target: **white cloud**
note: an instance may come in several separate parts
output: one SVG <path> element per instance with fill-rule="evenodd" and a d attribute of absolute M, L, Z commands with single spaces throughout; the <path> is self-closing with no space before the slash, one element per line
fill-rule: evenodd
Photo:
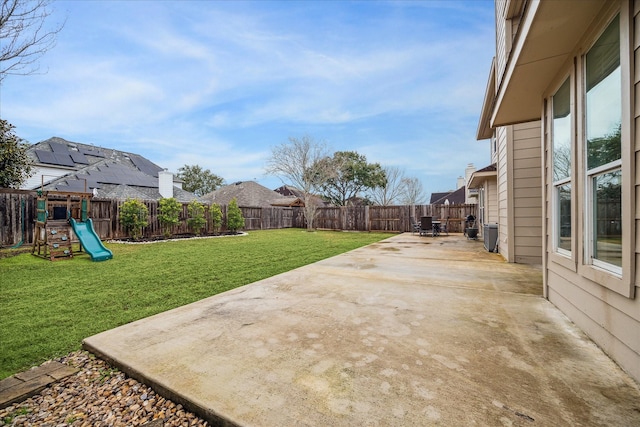
<path fill-rule="evenodd" d="M 33 142 L 55 135 L 83 142 L 94 141 L 141 154 L 172 170 L 185 164 L 199 164 L 230 180 L 260 178 L 270 145 L 282 142 L 287 136 L 310 132 L 319 138 L 330 137 L 343 149 L 362 151 L 371 161 L 399 165 L 431 177 L 434 171 L 452 181 L 474 157 L 485 157 L 483 144 L 474 141 L 476 122 L 493 51 L 492 8 L 473 2 L 344 3 L 180 2 L 69 2 L 69 19 L 55 49 L 46 55 L 49 74 L 12 80 L 3 87 L 0 113 L 18 126 L 17 130 Z"/>

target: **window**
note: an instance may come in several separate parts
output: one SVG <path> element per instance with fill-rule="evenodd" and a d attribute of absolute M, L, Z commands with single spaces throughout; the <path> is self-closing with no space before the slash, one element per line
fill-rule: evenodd
<path fill-rule="evenodd" d="M 622 114 L 622 88 L 620 58 L 620 19 L 618 15 L 609 25 L 585 56 L 585 88 L 586 184 L 587 195 L 586 202 L 585 253 L 587 257 L 586 262 L 620 275 L 622 274 L 622 165 L 621 136 Z"/>
<path fill-rule="evenodd" d="M 568 77 L 553 96 L 552 101 L 553 116 L 552 127 L 553 164 L 554 208 L 554 249 L 558 252 L 570 256 L 572 244 L 571 193 L 572 148 L 572 131 L 570 77 Z"/>

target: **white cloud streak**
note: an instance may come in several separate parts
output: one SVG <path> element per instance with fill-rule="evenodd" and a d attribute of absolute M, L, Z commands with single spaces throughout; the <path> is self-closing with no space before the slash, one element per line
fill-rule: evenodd
<path fill-rule="evenodd" d="M 493 49 L 492 8 L 481 2 L 448 2 L 332 3 L 190 2 L 66 2 L 69 18 L 56 48 L 47 54 L 49 74 L 13 80 L 1 89 L 0 110 L 32 142 L 55 135 L 84 142 L 93 142 L 137 152 L 175 170 L 183 164 L 199 164 L 228 179 L 260 179 L 269 148 L 264 141 L 276 145 L 300 129 L 311 129 L 341 145 L 333 148 L 362 151 L 372 161 L 398 165 L 430 177 L 434 171 L 453 182 L 472 158 L 461 159 L 456 146 L 464 146 L 469 155 L 485 158 L 483 145 L 473 139 Z"/>

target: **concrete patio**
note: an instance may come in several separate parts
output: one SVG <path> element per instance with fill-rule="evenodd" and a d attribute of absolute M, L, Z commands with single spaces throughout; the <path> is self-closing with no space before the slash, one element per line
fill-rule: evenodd
<path fill-rule="evenodd" d="M 485 251 L 481 242 L 467 240 L 463 236 L 423 237 L 404 233 L 372 245 L 87 338 L 84 347 L 115 364 L 119 368 L 194 411 L 217 426 L 420 426 L 429 425 L 532 426 L 537 425 L 640 426 L 640 391 L 639 386 L 552 305 L 542 298 L 542 272 L 535 267 L 505 263 L 499 255 Z"/>

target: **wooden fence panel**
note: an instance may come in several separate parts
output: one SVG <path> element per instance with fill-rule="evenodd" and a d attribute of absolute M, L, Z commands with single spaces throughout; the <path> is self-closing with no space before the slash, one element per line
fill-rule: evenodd
<path fill-rule="evenodd" d="M 369 231 L 378 231 L 403 232 L 407 226 L 408 222 L 408 206 L 368 206 L 369 214 Z"/>
<path fill-rule="evenodd" d="M 36 193 L 31 191 L 7 190 L 0 191 L 0 246 L 13 246 L 22 243 L 31 243 L 34 234 L 36 213 Z"/>
<path fill-rule="evenodd" d="M 322 208 L 318 208 L 314 222 L 314 228 L 321 229 L 338 230 L 343 229 L 341 207 L 324 207 Z"/>
<path fill-rule="evenodd" d="M 414 206 L 359 206 L 318 208 L 314 224 L 316 229 L 361 231 L 412 232 L 412 219 L 418 222 L 421 216 L 431 216 L 435 219 L 449 220 L 449 232 L 463 232 L 466 218 L 470 215 L 477 216 L 477 205 L 418 205 Z M 32 244 L 36 214 L 36 192 L 2 189 L 0 193 L 0 246 L 5 247 L 19 243 L 22 237 L 22 228 L 24 223 L 24 244 Z M 303 207 L 240 207 L 245 220 L 245 230 L 275 229 L 284 228 L 307 228 Z M 111 239 L 126 238 L 128 234 L 119 223 L 119 210 L 123 201 L 107 199 L 92 199 L 90 214 L 97 233 L 101 239 Z M 143 201 L 149 212 L 148 226 L 143 228 L 143 236 L 148 237 L 159 236 L 163 233 L 158 218 L 158 201 Z M 181 234 L 192 233 L 187 224 L 188 214 L 188 204 L 184 203 L 179 217 L 181 222 L 172 228 L 172 234 Z M 203 233 L 212 234 L 214 230 L 210 220 L 209 207 L 205 206 L 206 223 Z M 223 213 L 223 225 L 220 231 L 224 233 L 228 207 L 220 206 Z"/>

